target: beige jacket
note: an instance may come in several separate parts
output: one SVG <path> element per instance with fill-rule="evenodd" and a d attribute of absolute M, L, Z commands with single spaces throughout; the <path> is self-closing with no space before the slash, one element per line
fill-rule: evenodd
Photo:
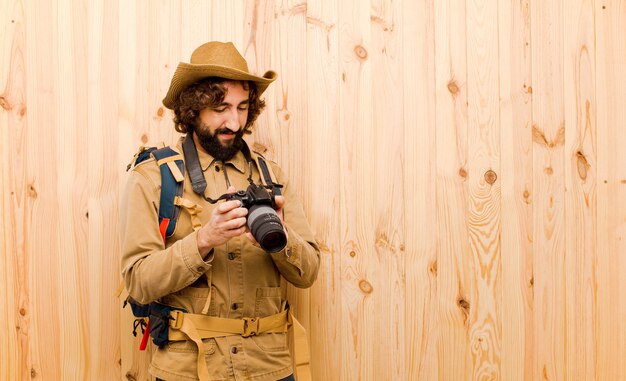
<path fill-rule="evenodd" d="M 159 232 L 158 221 L 161 176 L 156 161 L 152 158 L 140 164 L 131 171 L 121 205 L 122 273 L 128 293 L 141 304 L 156 301 L 172 306 L 184 308 L 191 313 L 200 314 L 208 297 L 208 278 L 211 284 L 211 300 L 208 315 L 227 318 L 262 317 L 279 313 L 284 303 L 280 286 L 281 275 L 296 287 L 309 288 L 317 277 L 320 261 L 318 248 L 297 196 L 279 167 L 274 162 L 269 162 L 278 182 L 284 185 L 284 220 L 288 235 L 287 247 L 281 252 L 269 254 L 251 243 L 244 235 L 234 238 L 216 249 L 203 260 L 198 251 L 189 211 L 184 208 L 180 213 L 174 234 L 164 244 Z M 285 333 L 266 333 L 250 337 L 232 336 L 204 340 L 206 351 L 205 356 L 211 380 L 278 380 L 293 373 Z M 190 341 L 169 342 L 163 349 L 155 347 L 149 373 L 168 381 L 198 379 L 196 367 L 197 353 L 195 344 Z M 231 184 L 238 190 L 247 189 L 248 165 L 241 152 L 223 166 L 199 147 L 198 154 L 207 183 L 206 195 L 214 199 L 225 193 L 227 186 L 224 170 Z M 183 197 L 202 208 L 198 215 L 202 224 L 208 222 L 213 206 L 194 193 L 186 172 Z M 260 182 L 259 171 L 253 162 L 253 180 Z M 182 137 L 175 149 L 182 153 Z"/>

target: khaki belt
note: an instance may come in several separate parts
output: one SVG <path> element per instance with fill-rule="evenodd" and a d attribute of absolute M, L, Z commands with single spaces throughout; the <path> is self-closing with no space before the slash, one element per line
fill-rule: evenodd
<path fill-rule="evenodd" d="M 197 314 L 184 313 L 178 310 L 173 310 L 170 314 L 171 318 L 170 323 L 169 340 L 175 341 L 182 340 L 187 340 L 188 336 L 182 328 L 187 320 L 191 321 L 197 332 L 199 337 L 203 339 L 236 335 L 240 335 L 243 337 L 253 336 L 258 334 L 274 332 L 287 332 L 288 326 L 287 310 L 277 314 L 266 317 L 258 318 L 229 319 Z"/>
<path fill-rule="evenodd" d="M 197 367 L 198 375 L 201 381 L 210 381 L 208 370 L 204 356 L 205 348 L 202 339 L 239 335 L 243 337 L 248 337 L 265 333 L 288 332 L 288 328 L 292 328 L 295 341 L 294 350 L 294 356 L 296 377 L 298 381 L 307 381 L 311 379 L 310 371 L 309 352 L 306 333 L 301 324 L 286 310 L 274 315 L 258 318 L 229 319 L 197 314 L 186 313 L 174 309 L 170 314 L 170 329 L 167 338 L 172 341 L 191 340 L 197 345 L 198 350 Z"/>

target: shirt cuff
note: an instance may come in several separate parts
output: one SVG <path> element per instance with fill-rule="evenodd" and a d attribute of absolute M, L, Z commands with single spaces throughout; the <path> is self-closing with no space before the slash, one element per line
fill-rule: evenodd
<path fill-rule="evenodd" d="M 199 277 L 211 268 L 211 264 L 214 257 L 214 253 L 213 248 L 204 260 L 198 250 L 196 237 L 198 232 L 193 232 L 181 240 L 181 256 L 188 269 L 197 277 Z"/>

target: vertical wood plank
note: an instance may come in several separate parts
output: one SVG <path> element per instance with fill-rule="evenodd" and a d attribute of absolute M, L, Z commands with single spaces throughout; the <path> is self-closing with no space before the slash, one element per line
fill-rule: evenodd
<path fill-rule="evenodd" d="M 118 311 L 122 302 L 116 297 L 115 293 L 121 281 L 120 268 L 118 217 L 118 184 L 120 180 L 119 172 L 127 163 L 127 158 L 118 155 L 119 143 L 117 125 L 118 105 L 118 34 L 110 31 L 118 31 L 118 3 L 100 1 L 90 1 L 88 9 L 87 94 L 87 141 L 80 144 L 86 145 L 89 158 L 87 165 L 88 174 L 87 185 L 89 198 L 82 212 L 89 222 L 87 250 L 82 253 L 84 265 L 83 281 L 86 285 L 86 298 L 83 303 L 87 318 L 87 331 L 89 348 L 87 361 L 88 379 L 114 380 L 120 377 L 121 366 L 120 341 L 110 339 L 120 337 L 120 330 L 130 331 L 130 326 L 122 326 Z"/>
<path fill-rule="evenodd" d="M 566 293 L 565 305 L 566 315 L 566 378 L 571 379 L 596 380 L 597 316 L 597 278 L 594 264 L 597 260 L 596 242 L 597 184 L 597 148 L 595 57 L 595 10 L 592 0 L 580 0 L 567 3 L 563 15 L 564 41 L 563 68 L 565 133 L 564 162 L 564 178 L 566 193 L 565 201 L 566 241 L 565 271 Z"/>
<path fill-rule="evenodd" d="M 340 128 L 338 44 L 338 8 L 336 2 L 307 2 L 306 18 L 307 22 L 306 74 L 307 116 L 305 128 L 310 148 L 305 170 L 306 184 L 303 189 L 307 194 L 305 201 L 306 213 L 315 232 L 321 253 L 320 271 L 316 282 L 310 291 L 310 343 L 313 380 L 341 380 L 341 357 L 337 354 L 342 353 L 341 328 L 338 315 L 341 311 L 341 280 L 340 211 L 344 210 L 340 202 L 340 186 L 337 180 L 342 177 L 339 169 L 340 155 L 338 133 Z"/>
<path fill-rule="evenodd" d="M 368 328 L 371 333 L 371 352 L 374 360 L 390 366 L 377 366 L 373 368 L 373 379 L 406 379 L 406 364 L 398 359 L 405 359 L 405 284 L 404 179 L 403 164 L 410 166 L 404 159 L 404 126 L 403 110 L 404 102 L 403 91 L 399 91 L 403 85 L 402 2 L 386 0 L 372 0 L 370 19 L 371 48 L 367 52 L 371 60 L 372 80 L 371 96 L 373 119 L 370 133 L 372 150 L 364 153 L 358 161 L 365 164 L 363 176 L 372 183 L 373 194 L 367 203 L 376 200 L 371 208 L 372 220 L 375 229 L 373 236 L 364 238 L 373 241 L 373 251 L 368 254 L 368 271 L 372 288 L 370 307 L 378 318 L 372 320 Z"/>
<path fill-rule="evenodd" d="M 501 101 L 500 112 L 501 130 L 501 230 L 502 296 L 501 300 L 502 316 L 502 336 L 501 379 L 506 380 L 533 380 L 533 361 L 534 355 L 533 332 L 533 227 L 532 200 L 533 184 L 532 151 L 532 93 L 530 31 L 530 0 L 517 2 L 498 2 L 498 12 L 499 60 L 500 66 L 499 84 Z"/>
<path fill-rule="evenodd" d="M 500 213 L 501 203 L 500 159 L 499 74 L 498 24 L 492 21 L 498 19 L 498 1 L 483 1 L 469 0 L 467 6 L 468 140 L 469 202 L 467 223 L 473 267 L 473 287 L 470 306 L 470 348 L 473 361 L 473 380 L 500 379 L 501 345 L 501 250 L 500 241 L 501 219 Z"/>
<path fill-rule="evenodd" d="M 145 10 L 139 2 L 130 2 L 121 0 L 117 3 L 119 20 L 118 31 L 119 38 L 118 77 L 118 109 L 117 118 L 119 142 L 118 147 L 119 160 L 123 163 L 128 163 L 140 144 L 148 144 L 149 139 L 146 130 L 146 126 L 141 124 L 145 119 L 141 117 L 142 112 L 137 106 L 140 93 L 142 98 L 147 98 L 140 90 L 144 76 L 142 56 L 146 54 L 145 46 L 141 38 L 144 20 Z M 131 333 L 134 318 L 129 307 L 120 310 L 120 354 L 121 360 L 120 379 L 149 380 L 147 371 L 150 360 L 151 350 L 150 346 L 144 351 L 138 351 L 141 337 L 133 337 Z M 118 187 L 118 196 L 124 191 L 127 177 L 124 165 L 118 171 L 119 180 Z M 122 271 L 120 267 L 118 274 Z"/>
<path fill-rule="evenodd" d="M 403 71 L 403 116 L 404 120 L 403 171 L 405 214 L 404 226 L 405 240 L 405 311 L 404 315 L 405 347 L 405 375 L 404 380 L 438 380 L 437 355 L 438 328 L 437 303 L 437 240 L 435 228 L 437 224 L 435 172 L 436 168 L 435 79 L 435 36 L 434 13 L 435 1 L 426 0 L 417 2 L 403 2 L 402 13 L 398 23 L 402 37 Z"/>
<path fill-rule="evenodd" d="M 306 48 L 307 44 L 306 25 L 306 1 L 294 0 L 282 0 L 275 3 L 275 33 L 274 57 L 273 66 L 278 73 L 278 78 L 274 83 L 275 109 L 269 111 L 276 120 L 279 134 L 277 140 L 272 141 L 276 155 L 275 159 L 288 177 L 289 185 L 300 197 L 305 206 L 306 210 L 310 212 L 308 199 L 309 193 L 304 191 L 305 185 L 309 182 L 305 179 L 309 174 L 307 166 L 309 162 L 310 148 L 306 140 L 307 132 L 305 128 L 308 116 L 307 103 L 307 85 L 306 76 L 302 75 L 307 72 Z M 306 289 L 298 289 L 285 283 L 287 298 L 297 319 L 308 329 L 310 325 L 310 291 Z"/>
<path fill-rule="evenodd" d="M 536 353 L 533 379 L 565 379 L 565 310 L 563 302 L 565 298 L 565 279 L 564 268 L 565 246 L 564 157 L 565 129 L 563 95 L 563 1 L 557 0 L 548 2 L 536 1 L 531 2 L 533 106 L 533 172 L 534 194 L 533 220 L 534 232 L 533 236 L 534 290 L 534 318 Z"/>
<path fill-rule="evenodd" d="M 245 6 L 244 29 L 244 46 L 242 52 L 247 61 L 250 71 L 262 76 L 267 70 L 276 70 L 275 64 L 274 51 L 275 30 L 277 26 L 274 20 L 276 13 L 274 1 L 262 1 L 246 0 Z M 278 94 L 281 90 L 275 81 L 264 93 L 263 97 L 266 103 L 266 109 L 257 119 L 252 135 L 248 140 L 252 145 L 253 149 L 272 159 L 276 159 L 280 131 L 276 115 Z"/>
<path fill-rule="evenodd" d="M 0 27 L 2 32 L 0 42 L 0 172 L 1 176 L 0 199 L 0 285 L 0 303 L 3 307 L 0 311 L 0 328 L 4 333 L 0 339 L 0 380 L 24 380 L 30 377 L 31 360 L 30 355 L 31 310 L 29 301 L 30 297 L 28 278 L 29 270 L 27 240 L 30 223 L 28 206 L 30 197 L 27 186 L 27 165 L 26 138 L 28 126 L 27 110 L 26 45 L 26 29 L 25 4 L 20 1 L 11 2 L 3 1 L 0 5 Z"/>
<path fill-rule="evenodd" d="M 377 341 L 371 328 L 378 318 L 375 300 L 382 290 L 376 282 L 379 273 L 374 264 L 378 261 L 375 244 L 371 238 L 375 236 L 375 217 L 372 205 L 375 185 L 371 178 L 375 158 L 373 137 L 372 88 L 372 66 L 370 53 L 372 48 L 370 32 L 370 2 L 352 0 L 339 2 L 339 67 L 341 79 L 340 92 L 340 158 L 341 219 L 341 285 L 342 301 L 341 318 L 342 380 L 373 379 L 377 362 L 388 364 L 394 362 L 388 356 L 374 357 L 375 347 L 385 346 Z"/>
<path fill-rule="evenodd" d="M 467 104 L 468 100 L 467 85 L 466 32 L 466 10 L 465 1 L 459 0 L 435 1 L 435 76 L 436 164 L 437 245 L 438 255 L 436 264 L 439 317 L 438 374 L 440 379 L 451 380 L 470 379 L 472 374 L 472 361 L 469 343 L 469 313 L 473 303 L 471 277 L 474 271 L 470 255 L 467 224 L 468 208 Z"/>
<path fill-rule="evenodd" d="M 624 110 L 624 100 L 626 96 L 626 38 L 626 1 L 621 0 L 595 2 L 597 47 L 595 56 L 597 79 L 596 83 L 598 196 L 597 221 L 597 267 L 597 379 L 626 379 L 626 310 L 626 259 L 624 255 L 626 251 L 626 163 L 623 152 L 626 146 L 626 136 L 623 132 L 626 125 L 626 114 Z"/>
<path fill-rule="evenodd" d="M 62 379 L 61 338 L 63 334 L 59 301 L 61 294 L 59 280 L 62 272 L 60 255 L 59 228 L 61 221 L 57 204 L 59 198 L 57 174 L 59 167 L 59 150 L 56 144 L 59 140 L 58 112 L 60 114 L 58 79 L 59 79 L 57 9 L 51 2 L 44 2 L 35 6 L 31 3 L 27 4 L 26 10 L 27 82 L 27 109 L 29 126 L 26 137 L 28 142 L 27 157 L 27 185 L 30 198 L 28 208 L 32 228 L 27 237 L 27 254 L 29 266 L 28 281 L 32 288 L 30 303 L 32 326 L 29 331 L 32 359 L 31 374 L 44 379 Z"/>
<path fill-rule="evenodd" d="M 57 227 L 58 231 L 59 275 L 54 281 L 59 285 L 57 300 L 57 305 L 64 307 L 59 309 L 60 329 L 63 334 L 59 336 L 61 367 L 61 380 L 72 377 L 87 378 L 88 343 L 86 339 L 87 333 L 87 315 L 84 309 L 86 302 L 86 277 L 87 243 L 86 231 L 87 227 L 86 206 L 88 194 L 85 190 L 87 181 L 87 162 L 81 159 L 88 156 L 87 147 L 84 143 L 87 139 L 87 128 L 75 128 L 79 126 L 87 126 L 87 87 L 83 85 L 87 80 L 87 67 L 86 56 L 87 42 L 86 7 L 76 6 L 77 1 L 63 0 L 56 4 L 57 19 L 53 20 L 57 25 L 57 42 L 55 54 L 58 58 L 58 70 L 54 74 L 58 88 L 57 139 L 55 143 L 59 148 L 56 162 L 58 198 L 56 202 L 61 223 Z"/>

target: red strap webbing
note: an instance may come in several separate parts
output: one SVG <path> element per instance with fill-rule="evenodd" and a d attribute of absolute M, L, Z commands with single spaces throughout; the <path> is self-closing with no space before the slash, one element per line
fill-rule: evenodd
<path fill-rule="evenodd" d="M 169 224 L 170 220 L 169 218 L 163 218 L 161 222 L 159 227 L 160 233 L 162 237 L 164 242 L 165 242 L 166 238 L 166 231 Z"/>
<path fill-rule="evenodd" d="M 148 341 L 150 330 L 150 321 L 148 320 L 142 339 L 141 344 L 140 342 L 139 350 L 143 351 L 146 349 Z"/>

